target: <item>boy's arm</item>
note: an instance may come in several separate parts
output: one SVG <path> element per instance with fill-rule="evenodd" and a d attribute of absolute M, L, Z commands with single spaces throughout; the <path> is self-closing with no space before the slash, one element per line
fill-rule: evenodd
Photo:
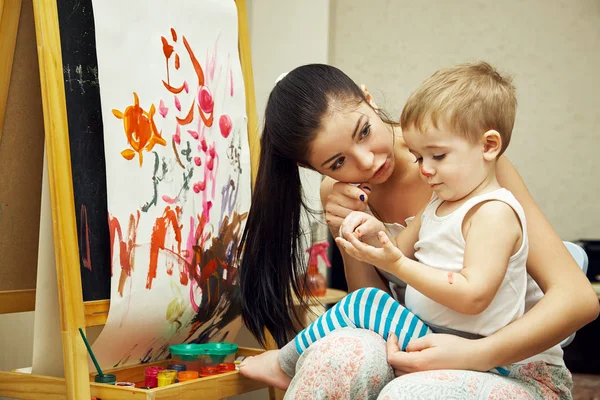
<path fill-rule="evenodd" d="M 485 310 L 493 299 L 504 277 L 516 243 L 521 236 L 522 229 L 518 218 L 512 208 L 505 203 L 498 201 L 490 201 L 480 205 L 472 211 L 471 217 L 463 228 L 466 244 L 463 268 L 460 273 L 453 273 L 433 268 L 409 259 L 407 254 L 397 263 L 391 272 L 429 298 L 460 313 L 475 315 Z"/>
<path fill-rule="evenodd" d="M 394 237 L 394 241 L 398 249 L 402 252 L 404 256 L 414 260 L 414 255 L 415 251 L 414 247 L 418 239 L 420 229 L 421 225 L 421 219 L 423 212 L 423 210 L 418 213 L 410 223 L 408 223 L 406 228 L 402 230 L 399 234 Z"/>

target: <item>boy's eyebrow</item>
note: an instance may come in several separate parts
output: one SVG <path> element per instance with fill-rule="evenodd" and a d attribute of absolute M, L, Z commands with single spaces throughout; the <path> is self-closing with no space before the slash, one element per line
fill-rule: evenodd
<path fill-rule="evenodd" d="M 362 114 L 357 121 L 354 131 L 352 135 L 352 139 L 354 139 L 359 129 L 360 124 L 365 114 Z M 321 164 L 321 167 L 333 160 L 341 155 L 341 153 L 338 153 L 336 154 L 325 161 Z"/>

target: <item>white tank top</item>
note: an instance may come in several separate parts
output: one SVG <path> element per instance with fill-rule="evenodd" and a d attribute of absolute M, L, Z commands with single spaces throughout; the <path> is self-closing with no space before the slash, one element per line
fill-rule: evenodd
<path fill-rule="evenodd" d="M 518 363 L 526 363 L 540 361 L 556 365 L 564 365 L 563 356 L 563 351 L 559 344 L 539 354 L 522 361 Z M 526 288 L 524 298 L 525 305 L 524 312 L 526 312 L 536 304 L 542 297 L 543 293 L 535 281 L 528 275 L 526 275 Z M 393 275 L 389 274 L 384 271 L 380 271 L 389 281 L 392 294 L 396 297 L 399 291 L 403 292 L 406 284 Z M 398 223 L 385 223 L 390 234 L 396 235 L 402 231 L 405 227 Z M 418 316 L 425 320 L 418 312 L 408 307 L 413 312 Z M 404 304 L 404 299 L 396 299 Z M 412 218 L 406 220 L 407 225 L 412 219 Z M 367 207 L 366 213 L 372 213 Z M 524 217 L 521 221 L 525 221 Z M 519 204 L 519 209 L 522 210 Z M 516 201 L 513 196 L 514 201 Z"/>
<path fill-rule="evenodd" d="M 510 192 L 505 189 L 499 189 L 492 192 L 471 198 L 450 214 L 443 216 L 436 215 L 437 208 L 444 202 L 434 194 L 432 199 L 423 212 L 419 239 L 415 245 L 415 257 L 419 262 L 434 268 L 459 274 L 463 268 L 465 245 L 465 240 L 462 233 L 462 225 L 466 214 L 476 205 L 489 200 L 500 200 L 511 206 L 518 216 L 521 222 L 523 233 L 522 245 L 510 258 L 506 274 L 493 300 L 484 311 L 476 315 L 469 315 L 457 312 L 430 299 L 410 286 L 406 289 L 406 307 L 426 322 L 439 326 L 485 336 L 489 336 L 523 315 L 525 306 L 525 297 L 527 284 L 526 263 L 528 251 L 528 245 L 525 216 L 521 206 Z"/>

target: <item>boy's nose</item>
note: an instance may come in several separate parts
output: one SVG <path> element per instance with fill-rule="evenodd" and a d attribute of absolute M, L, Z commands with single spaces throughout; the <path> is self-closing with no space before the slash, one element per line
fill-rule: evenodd
<path fill-rule="evenodd" d="M 425 177 L 429 177 L 433 176 L 433 171 L 429 169 L 426 169 L 424 165 L 422 165 L 421 168 L 421 172 Z"/>

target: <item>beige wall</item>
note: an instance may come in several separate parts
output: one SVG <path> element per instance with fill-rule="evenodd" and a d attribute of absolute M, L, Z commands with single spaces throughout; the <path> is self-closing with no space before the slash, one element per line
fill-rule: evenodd
<path fill-rule="evenodd" d="M 513 75 L 518 91 L 519 107 L 513 140 L 507 154 L 517 167 L 534 197 L 563 239 L 600 238 L 600 213 L 596 205 L 600 190 L 600 108 L 598 98 L 600 90 L 600 2 L 596 0 L 505 0 L 501 1 L 481 0 L 424 1 L 401 0 L 332 0 L 330 36 L 330 62 L 346 72 L 357 81 L 367 85 L 393 116 L 399 116 L 403 103 L 418 84 L 439 68 L 477 59 L 487 60 L 500 69 Z"/>

